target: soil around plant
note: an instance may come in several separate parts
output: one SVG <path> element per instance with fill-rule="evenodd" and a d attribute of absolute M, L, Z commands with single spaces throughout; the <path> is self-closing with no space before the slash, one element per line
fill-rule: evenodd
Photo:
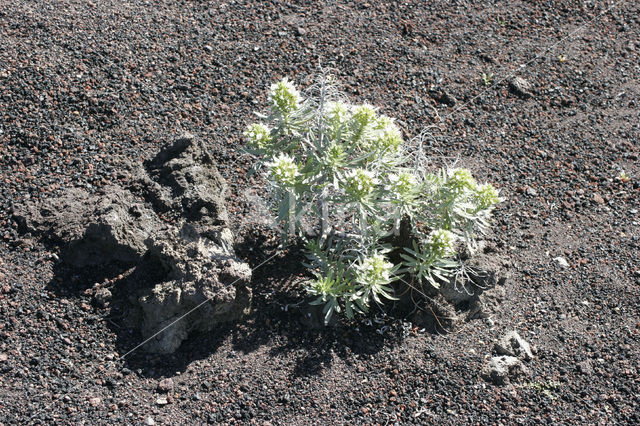
<path fill-rule="evenodd" d="M 5 2 L 0 13 L 0 424 L 186 424 L 314 424 L 639 423 L 640 258 L 640 112 L 640 6 L 634 2 L 605 3 L 562 1 L 536 4 L 505 2 L 327 2 L 288 4 L 280 2 L 88 1 L 66 0 L 57 3 Z M 408 141 L 429 126 L 421 145 L 435 165 L 452 162 L 471 169 L 478 180 L 495 183 L 506 201 L 497 208 L 489 243 L 509 267 L 503 300 L 492 307 L 490 317 L 470 320 L 448 333 L 416 326 L 408 317 L 389 317 L 379 310 L 354 322 L 339 321 L 335 326 L 316 330 L 304 322 L 301 282 L 306 275 L 297 246 L 280 250 L 262 175 L 248 173 L 254 160 L 243 154 L 242 131 L 267 104 L 264 88 L 285 75 L 304 88 L 320 67 L 332 70 L 353 102 L 369 102 L 397 119 Z M 244 319 L 192 335 L 170 356 L 131 350 L 144 340 L 124 308 L 131 291 L 119 284 L 134 274 L 126 257 L 104 269 L 95 265 L 73 270 L 61 266 L 62 253 L 33 234 L 25 234 L 13 214 L 19 206 L 61 195 L 73 187 L 93 195 L 130 179 L 120 164 L 146 159 L 187 130 L 205 142 L 228 186 L 227 204 L 238 257 L 252 266 L 252 309 Z M 530 346 L 532 357 L 521 358 L 495 345 L 513 330 Z"/>

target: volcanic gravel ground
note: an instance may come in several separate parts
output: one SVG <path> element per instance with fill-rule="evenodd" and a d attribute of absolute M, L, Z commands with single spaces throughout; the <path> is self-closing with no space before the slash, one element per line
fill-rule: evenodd
<path fill-rule="evenodd" d="M 0 15 L 0 424 L 204 423 L 311 424 L 344 423 L 603 423 L 640 423 L 640 231 L 640 143 L 640 3 L 634 1 L 604 2 L 553 1 L 537 2 L 312 2 L 102 1 L 70 0 L 39 2 L 1 0 Z M 436 159 L 457 158 L 480 178 L 497 184 L 506 200 L 496 211 L 494 239 L 510 267 L 505 299 L 490 320 L 473 320 L 452 334 L 427 333 L 399 319 L 340 324 L 324 331 L 301 326 L 299 310 L 287 307 L 298 300 L 301 269 L 296 251 L 278 252 L 273 229 L 253 222 L 260 219 L 264 182 L 260 176 L 246 177 L 252 159 L 242 154 L 242 130 L 266 104 L 267 85 L 286 75 L 305 88 L 320 65 L 332 68 L 353 102 L 368 101 L 399 120 L 408 140 L 430 125 L 423 148 Z M 172 356 L 152 356 L 139 349 L 124 357 L 142 338 L 127 323 L 117 304 L 103 309 L 92 302 L 92 285 L 98 281 L 127 297 L 117 283 L 124 270 L 67 272 L 52 249 L 19 232 L 10 212 L 17 204 L 59 194 L 73 185 L 93 190 L 125 178 L 118 166 L 121 159 L 146 159 L 185 130 L 207 140 L 230 187 L 229 200 L 241 256 L 254 266 L 275 253 L 276 258 L 254 271 L 254 310 L 245 320 L 190 339 Z M 497 337 L 513 328 L 538 349 L 536 358 L 527 364 L 532 376 L 502 388 L 483 381 L 479 372 Z M 508 89 L 514 72 L 532 85 L 529 95 Z M 562 256 L 569 265 L 563 268 L 555 259 Z"/>

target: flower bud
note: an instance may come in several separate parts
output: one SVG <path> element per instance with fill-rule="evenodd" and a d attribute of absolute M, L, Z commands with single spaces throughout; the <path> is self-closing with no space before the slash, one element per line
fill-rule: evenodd
<path fill-rule="evenodd" d="M 364 104 L 356 107 L 353 113 L 353 120 L 356 125 L 359 129 L 362 129 L 368 125 L 374 123 L 376 119 L 376 112 L 374 107 L 368 104 Z"/>
<path fill-rule="evenodd" d="M 324 158 L 326 163 L 334 172 L 343 165 L 347 157 L 343 146 L 333 141 L 329 146 L 327 150 Z"/>
<path fill-rule="evenodd" d="M 455 169 L 448 172 L 447 186 L 453 190 L 458 194 L 462 193 L 468 190 L 475 190 L 477 184 L 470 171 L 466 169 Z"/>
<path fill-rule="evenodd" d="M 486 209 L 498 203 L 500 200 L 498 192 L 492 185 L 487 183 L 482 185 L 477 188 L 475 194 L 475 198 L 480 209 Z"/>

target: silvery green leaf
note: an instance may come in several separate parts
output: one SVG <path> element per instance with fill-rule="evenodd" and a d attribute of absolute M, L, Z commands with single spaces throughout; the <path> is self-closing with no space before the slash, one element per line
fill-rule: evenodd
<path fill-rule="evenodd" d="M 354 315 L 353 309 L 352 307 L 352 303 L 350 300 L 346 300 L 345 305 L 345 313 L 348 319 L 353 319 Z"/>
<path fill-rule="evenodd" d="M 355 299 L 356 304 L 361 311 L 363 313 L 367 313 L 369 309 L 369 308 L 366 302 L 363 298 L 359 298 Z"/>

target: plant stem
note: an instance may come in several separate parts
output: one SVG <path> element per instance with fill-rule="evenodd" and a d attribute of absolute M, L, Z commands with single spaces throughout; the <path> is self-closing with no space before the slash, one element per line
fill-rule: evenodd
<path fill-rule="evenodd" d="M 288 201 L 289 199 L 288 211 L 289 233 L 293 236 L 295 236 L 296 224 L 296 216 L 295 212 L 296 202 L 296 197 L 295 193 L 292 189 L 288 189 Z"/>
<path fill-rule="evenodd" d="M 367 229 L 367 218 L 366 211 L 363 205 L 359 203 L 359 213 L 360 215 L 359 220 L 359 224 L 360 232 L 363 243 L 367 235 L 368 230 Z"/>
<path fill-rule="evenodd" d="M 323 196 L 319 202 L 320 206 L 320 210 L 321 218 L 320 216 L 321 228 L 321 236 L 320 240 L 323 241 L 325 240 L 329 233 L 329 209 L 328 204 Z"/>
<path fill-rule="evenodd" d="M 393 231 L 393 235 L 397 237 L 398 236 L 400 235 L 400 230 L 401 220 L 402 216 L 398 216 L 394 217 Z"/>

